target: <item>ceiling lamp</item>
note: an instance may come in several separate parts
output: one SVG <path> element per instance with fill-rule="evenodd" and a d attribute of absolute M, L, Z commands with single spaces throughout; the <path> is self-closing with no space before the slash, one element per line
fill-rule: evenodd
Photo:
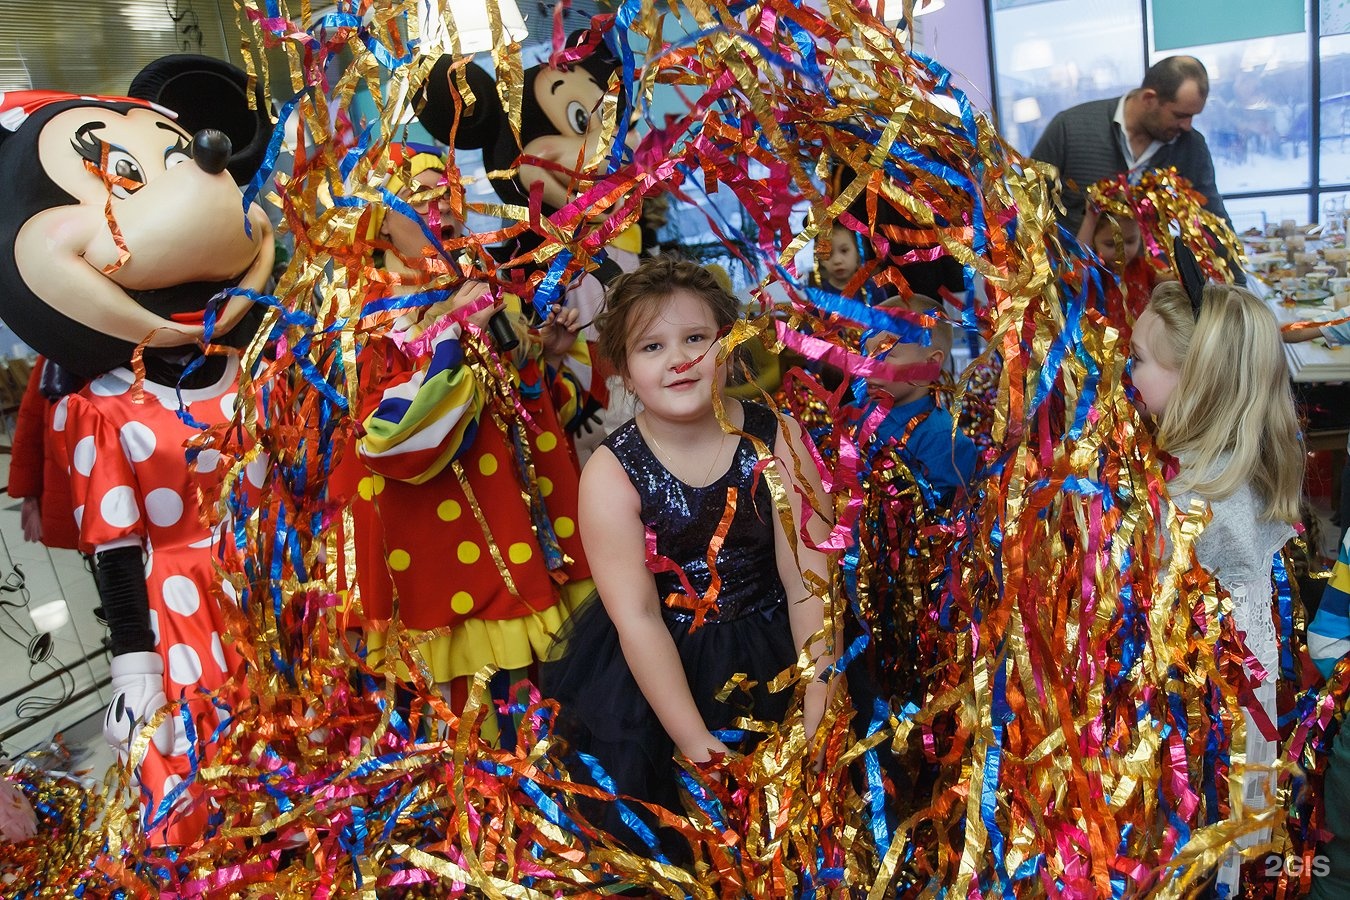
<path fill-rule="evenodd" d="M 428 26 L 427 41 L 431 47 L 438 46 L 450 49 L 452 45 L 447 26 L 451 18 L 458 38 L 458 50 L 464 54 L 473 54 L 494 49 L 494 39 L 488 7 L 495 7 L 500 17 L 503 36 L 509 41 L 518 41 L 527 36 L 528 31 L 515 0 L 449 0 L 442 15 L 442 3 L 438 0 L 433 4 L 424 4 L 425 16 Z"/>

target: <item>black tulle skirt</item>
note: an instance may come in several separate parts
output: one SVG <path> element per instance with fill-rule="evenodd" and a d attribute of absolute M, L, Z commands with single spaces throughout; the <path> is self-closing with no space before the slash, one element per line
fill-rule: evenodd
<path fill-rule="evenodd" d="M 556 732 L 572 749 L 594 756 L 614 782 L 618 793 L 681 812 L 675 747 L 632 676 L 619 641 L 618 632 L 598 598 L 594 596 L 570 621 L 551 659 L 541 669 L 542 691 L 561 703 Z M 726 729 L 739 717 L 774 723 L 783 721 L 792 697 L 792 687 L 770 694 L 767 684 L 797 661 L 786 602 L 728 621 L 707 622 L 691 632 L 688 623 L 665 619 L 680 656 L 692 696 L 710 732 Z M 609 804 L 599 810 L 592 804 L 586 816 L 637 850 L 645 849 Z M 715 698 L 724 685 L 740 672 L 756 683 L 748 690 L 735 689 L 724 703 Z M 747 732 L 742 743 L 728 742 L 734 749 L 747 750 L 764 735 Z M 587 780 L 583 767 L 577 766 L 572 777 Z M 668 855 L 683 856 L 663 839 Z"/>

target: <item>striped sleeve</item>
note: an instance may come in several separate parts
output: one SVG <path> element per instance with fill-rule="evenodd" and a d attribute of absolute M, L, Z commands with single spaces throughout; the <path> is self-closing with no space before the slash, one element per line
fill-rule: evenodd
<path fill-rule="evenodd" d="M 433 478 L 473 444 L 486 395 L 465 363 L 457 326 L 452 326 L 435 340 L 430 356 L 404 373 L 394 375 L 380 388 L 375 409 L 362 420 L 365 433 L 359 441 L 359 453 L 369 469 L 376 474 L 414 484 L 421 484 Z"/>
<path fill-rule="evenodd" d="M 1346 653 L 1350 653 L 1350 533 L 1347 533 L 1330 579 L 1324 590 L 1320 605 L 1312 623 L 1308 626 L 1307 641 L 1309 653 L 1323 675 L 1328 676 L 1337 663 Z"/>
<path fill-rule="evenodd" d="M 1336 324 L 1326 325 L 1321 326 L 1320 330 L 1323 336 L 1329 343 L 1342 344 L 1350 343 L 1350 322 L 1341 322 Z M 1344 311 L 1338 310 L 1337 318 L 1343 317 Z"/>

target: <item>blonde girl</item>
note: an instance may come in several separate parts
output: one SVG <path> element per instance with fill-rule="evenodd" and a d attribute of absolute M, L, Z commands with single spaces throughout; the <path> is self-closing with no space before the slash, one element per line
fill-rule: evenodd
<path fill-rule="evenodd" d="M 1196 499 L 1206 504 L 1212 516 L 1196 545 L 1197 560 L 1231 594 L 1236 625 L 1267 675 L 1254 692 L 1269 720 L 1276 721 L 1276 681 L 1279 671 L 1279 645 L 1273 617 L 1272 557 L 1294 533 L 1292 525 L 1298 517 L 1304 460 L 1282 341 L 1274 314 L 1245 288 L 1215 283 L 1191 291 L 1176 281 L 1157 286 L 1132 333 L 1132 378 L 1143 407 L 1156 424 L 1158 444 L 1180 462 L 1178 474 L 1168 482 L 1174 505 L 1184 513 Z M 1252 717 L 1246 713 L 1246 760 L 1249 766 L 1273 765 L 1278 747 L 1264 738 Z M 1247 810 L 1264 807 L 1269 778 L 1253 773 L 1241 781 Z M 1220 881 L 1235 887 L 1240 859 L 1232 851 L 1221 868 Z M 1241 847 L 1265 841 L 1265 831 L 1244 837 Z"/>

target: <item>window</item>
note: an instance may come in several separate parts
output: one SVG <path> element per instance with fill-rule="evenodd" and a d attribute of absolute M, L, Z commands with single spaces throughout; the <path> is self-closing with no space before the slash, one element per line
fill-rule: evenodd
<path fill-rule="evenodd" d="M 1143 54 L 1142 14 L 1138 5 L 1096 0 L 1051 0 L 1042 3 L 1023 0 L 993 0 L 992 30 L 997 73 L 996 84 L 1002 134 L 1022 153 L 1028 153 L 1054 114 L 1085 101 L 1120 95 L 1139 84 Z"/>
<path fill-rule="evenodd" d="M 1028 153 L 1055 113 L 1080 102 L 1123 94 L 1140 85 L 1146 65 L 1171 55 L 1190 54 L 1202 60 L 1210 73 L 1211 93 L 1196 125 L 1209 142 L 1219 188 L 1239 230 L 1260 226 L 1263 213 L 1267 220 L 1327 221 L 1332 215 L 1325 201 L 1332 200 L 1336 218 L 1343 219 L 1342 198 L 1350 192 L 1350 4 L 1343 0 L 1307 0 L 1282 11 L 1279 22 L 1265 22 L 1256 30 L 1246 18 L 1238 29 L 1215 25 L 1207 36 L 1177 26 L 1187 16 L 1208 15 L 1208 2 L 1188 5 L 1182 0 L 1149 0 L 1143 3 L 1114 4 L 1100 0 L 988 0 L 995 75 L 995 105 L 1003 134 L 1018 151 Z M 1154 48 L 1154 20 L 1160 21 L 1167 49 Z M 1208 43 L 1173 48 L 1177 35 Z M 1256 36 L 1262 30 L 1295 32 Z"/>
<path fill-rule="evenodd" d="M 1248 198 L 1225 199 L 1225 207 L 1232 218 L 1234 230 L 1239 234 L 1252 229 L 1264 234 L 1268 224 L 1277 227 L 1287 220 L 1292 220 L 1297 223 L 1305 223 L 1308 215 L 1308 198 L 1306 193 L 1289 194 Z"/>
<path fill-rule="evenodd" d="M 1343 193 L 1322 193 L 1320 197 L 1321 205 L 1319 210 L 1318 223 L 1325 227 L 1324 236 L 1344 234 L 1347 226 L 1347 217 L 1350 213 L 1350 195 Z"/>
<path fill-rule="evenodd" d="M 1320 68 L 1320 181 L 1323 185 L 1350 184 L 1350 33 L 1321 37 Z"/>
<path fill-rule="evenodd" d="M 1220 191 L 1226 195 L 1310 186 L 1310 72 L 1307 34 L 1295 34 L 1177 49 L 1151 54 L 1150 64 L 1172 55 L 1193 55 L 1203 62 L 1209 74 L 1211 90 L 1204 110 L 1195 122 L 1209 143 Z M 1302 223 L 1309 219 L 1306 209 L 1295 218 Z"/>

